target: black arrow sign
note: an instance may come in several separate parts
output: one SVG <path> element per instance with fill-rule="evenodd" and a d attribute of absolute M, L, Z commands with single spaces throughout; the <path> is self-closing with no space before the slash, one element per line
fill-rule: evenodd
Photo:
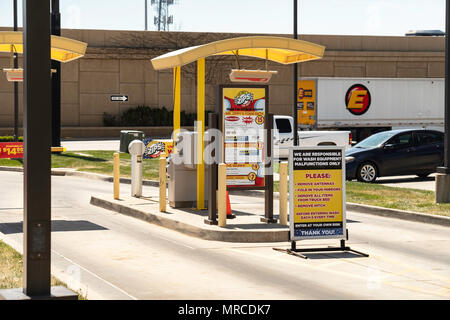
<path fill-rule="evenodd" d="M 124 102 L 128 101 L 128 96 L 126 95 L 111 95 L 110 97 L 110 101 L 113 102 Z"/>

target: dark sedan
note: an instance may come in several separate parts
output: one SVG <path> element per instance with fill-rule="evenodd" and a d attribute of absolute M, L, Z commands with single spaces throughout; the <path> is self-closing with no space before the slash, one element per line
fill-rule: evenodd
<path fill-rule="evenodd" d="M 421 129 L 403 129 L 380 132 L 365 139 L 346 151 L 346 175 L 348 180 L 356 179 L 363 182 L 374 182 L 377 177 L 397 175 L 417 175 L 420 177 L 425 177 L 434 172 L 438 166 L 442 166 L 444 146 L 443 147 L 444 134 L 440 131 Z"/>

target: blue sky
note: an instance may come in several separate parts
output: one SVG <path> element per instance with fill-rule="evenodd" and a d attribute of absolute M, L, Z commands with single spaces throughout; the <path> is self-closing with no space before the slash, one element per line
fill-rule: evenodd
<path fill-rule="evenodd" d="M 411 29 L 437 29 L 445 31 L 445 0 L 302 0 L 298 0 L 299 6 L 299 34 L 387 35 L 400 36 Z M 171 7 L 171 12 L 174 16 L 174 24 L 170 30 L 187 31 L 269 33 L 292 34 L 293 0 L 174 0 L 178 3 Z M 60 0 L 63 28 L 134 30 L 144 30 L 144 0 Z M 0 0 L 0 26 L 12 26 L 12 0 Z M 149 7 L 149 30 L 156 30 L 153 24 L 153 15 L 156 13 Z M 21 11 L 21 0 L 19 0 L 19 26 L 22 26 Z"/>

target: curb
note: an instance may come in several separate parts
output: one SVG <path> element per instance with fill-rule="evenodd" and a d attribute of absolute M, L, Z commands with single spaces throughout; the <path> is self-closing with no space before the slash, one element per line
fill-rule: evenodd
<path fill-rule="evenodd" d="M 0 171 L 18 172 L 23 172 L 23 168 L 21 167 L 12 167 L 0 166 Z"/>
<path fill-rule="evenodd" d="M 113 182 L 113 177 L 108 175 L 93 173 L 81 171 L 75 171 L 71 169 L 62 169 L 56 168 L 51 170 L 51 175 L 56 176 L 72 176 L 109 182 Z M 0 166 L 0 171 L 19 172 L 23 172 L 23 167 L 12 167 Z M 159 181 L 151 180 L 143 180 L 143 185 L 150 186 L 159 187 Z M 131 184 L 131 178 L 120 178 L 120 183 Z"/>
<path fill-rule="evenodd" d="M 386 208 L 368 205 L 347 202 L 346 205 L 347 210 L 354 210 L 362 213 L 406 220 L 425 223 L 441 225 L 442 226 L 450 226 L 450 218 L 445 216 L 433 215 L 402 210 Z M 106 175 L 79 171 L 55 169 L 51 171 L 51 175 L 62 176 L 73 176 L 109 182 L 113 182 L 113 177 Z M 260 191 L 253 191 L 239 191 L 239 194 L 260 197 L 264 197 L 264 192 Z M 22 167 L 10 167 L 0 166 L 0 171 L 24 172 Z M 159 181 L 151 180 L 143 180 L 143 185 L 148 186 L 159 187 Z M 120 178 L 120 183 L 131 184 L 131 179 L 127 178 Z M 274 191 L 274 199 L 279 199 L 279 193 Z M 231 190 L 230 195 L 237 194 L 232 191 Z"/>
<path fill-rule="evenodd" d="M 118 203 L 91 196 L 90 204 L 135 218 L 163 227 L 191 236 L 206 240 L 229 242 L 242 242 L 246 243 L 251 242 L 284 242 L 289 241 L 289 229 L 283 230 L 270 231 L 260 230 L 247 231 L 239 230 L 226 230 L 226 228 L 219 230 L 212 230 L 198 227 L 188 223 L 182 222 L 160 215 L 135 209 Z"/>
<path fill-rule="evenodd" d="M 346 205 L 347 210 L 352 210 L 357 211 L 363 213 L 371 214 L 385 217 L 394 218 L 424 223 L 441 225 L 442 226 L 450 226 L 450 218 L 445 216 L 433 215 L 403 210 L 385 208 L 363 204 L 359 204 L 347 202 Z"/>

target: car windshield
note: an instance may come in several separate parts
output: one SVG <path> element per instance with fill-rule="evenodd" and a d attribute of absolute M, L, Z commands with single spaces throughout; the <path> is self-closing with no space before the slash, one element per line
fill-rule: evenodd
<path fill-rule="evenodd" d="M 384 132 L 377 133 L 373 135 L 372 135 L 355 145 L 355 148 L 363 148 L 365 149 L 372 148 L 376 147 L 385 142 L 390 138 L 396 134 L 396 133 L 390 131 L 386 131 Z"/>

